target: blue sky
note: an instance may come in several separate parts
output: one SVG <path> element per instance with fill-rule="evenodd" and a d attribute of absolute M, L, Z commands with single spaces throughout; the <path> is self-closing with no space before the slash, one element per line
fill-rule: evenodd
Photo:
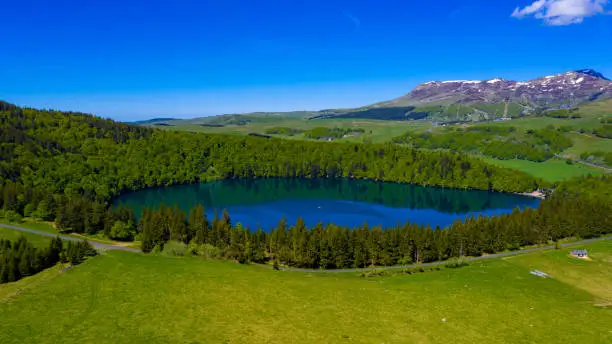
<path fill-rule="evenodd" d="M 0 99 L 21 105 L 83 111 L 122 120 L 133 120 L 162 116 L 191 117 L 232 112 L 296 110 L 359 106 L 400 96 L 419 83 L 431 80 L 504 78 L 520 80 L 581 68 L 592 68 L 612 77 L 612 5 L 603 0 L 508 0 L 400 1 L 281 0 L 123 1 L 54 1 L 29 0 L 3 2 L 0 54 Z"/>

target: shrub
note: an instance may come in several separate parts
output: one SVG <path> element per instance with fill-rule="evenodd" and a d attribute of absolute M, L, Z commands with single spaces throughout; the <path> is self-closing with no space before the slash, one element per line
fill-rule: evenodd
<path fill-rule="evenodd" d="M 31 203 L 28 203 L 24 208 L 24 216 L 29 217 L 31 216 L 35 213 L 36 207 L 37 206 Z"/>
<path fill-rule="evenodd" d="M 164 244 L 156 244 L 151 251 L 151 254 L 158 254 L 162 253 L 164 246 Z"/>
<path fill-rule="evenodd" d="M 130 220 L 127 224 L 122 221 L 116 221 L 112 227 L 110 231 L 110 235 L 109 236 L 111 239 L 123 241 L 129 241 L 132 237 L 134 226 Z"/>
<path fill-rule="evenodd" d="M 189 255 L 202 257 L 208 259 L 218 259 L 222 257 L 222 253 L 220 249 L 212 245 L 208 244 L 197 244 L 193 239 L 187 247 L 186 245 L 185 255 Z"/>
<path fill-rule="evenodd" d="M 6 219 L 6 220 L 10 222 L 14 222 L 18 223 L 22 221 L 22 216 L 18 213 L 14 211 L 10 210 L 4 210 L 0 209 L 0 218 Z"/>
<path fill-rule="evenodd" d="M 182 242 L 172 240 L 172 241 L 167 242 L 164 246 L 162 253 L 165 255 L 170 256 L 184 256 L 187 251 L 187 245 Z"/>
<path fill-rule="evenodd" d="M 457 258 L 454 258 L 449 260 L 445 263 L 445 267 L 448 268 L 458 268 L 463 267 L 469 265 L 468 261 L 464 258 L 466 257 L 461 257 Z"/>
<path fill-rule="evenodd" d="M 55 217 L 55 215 L 49 202 L 45 200 L 42 200 L 38 205 L 35 212 L 32 215 L 33 217 L 41 219 L 45 221 L 53 221 Z"/>

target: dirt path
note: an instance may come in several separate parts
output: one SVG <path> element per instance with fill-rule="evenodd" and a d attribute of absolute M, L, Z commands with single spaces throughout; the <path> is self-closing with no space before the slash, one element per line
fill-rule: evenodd
<path fill-rule="evenodd" d="M 80 241 L 84 241 L 86 240 L 76 237 L 58 234 L 49 233 L 32 229 L 12 225 L 4 224 L 0 224 L 0 228 L 1 227 L 7 228 L 19 231 L 31 233 L 43 236 L 51 237 L 55 237 L 59 236 L 63 240 L 71 241 L 76 242 Z M 112 250 L 117 250 L 131 252 L 140 252 L 140 250 L 133 248 L 115 245 L 101 243 L 93 241 L 88 241 L 93 247 L 97 249 Z"/>

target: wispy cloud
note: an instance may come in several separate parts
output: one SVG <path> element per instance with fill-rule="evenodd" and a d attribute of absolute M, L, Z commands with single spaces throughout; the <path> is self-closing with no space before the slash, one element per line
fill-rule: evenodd
<path fill-rule="evenodd" d="M 358 30 L 361 25 L 361 22 L 359 18 L 346 11 L 342 10 L 343 15 L 347 18 L 353 22 L 354 26 L 354 30 Z"/>
<path fill-rule="evenodd" d="M 542 19 L 547 25 L 559 26 L 582 23 L 585 18 L 606 13 L 605 7 L 608 3 L 608 0 L 538 0 L 522 8 L 518 7 L 514 10 L 511 16 L 515 18 L 522 18 L 532 16 L 537 19 Z"/>

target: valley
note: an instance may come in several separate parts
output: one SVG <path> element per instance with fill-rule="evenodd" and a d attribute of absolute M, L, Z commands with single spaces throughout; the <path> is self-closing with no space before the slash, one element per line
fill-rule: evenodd
<path fill-rule="evenodd" d="M 612 343 L 612 82 L 611 1 L 600 0 L 435 1 L 112 1 L 28 1 L 2 2 L 2 48 L 0 62 L 0 344 L 118 344 L 356 343 L 457 344 Z"/>

